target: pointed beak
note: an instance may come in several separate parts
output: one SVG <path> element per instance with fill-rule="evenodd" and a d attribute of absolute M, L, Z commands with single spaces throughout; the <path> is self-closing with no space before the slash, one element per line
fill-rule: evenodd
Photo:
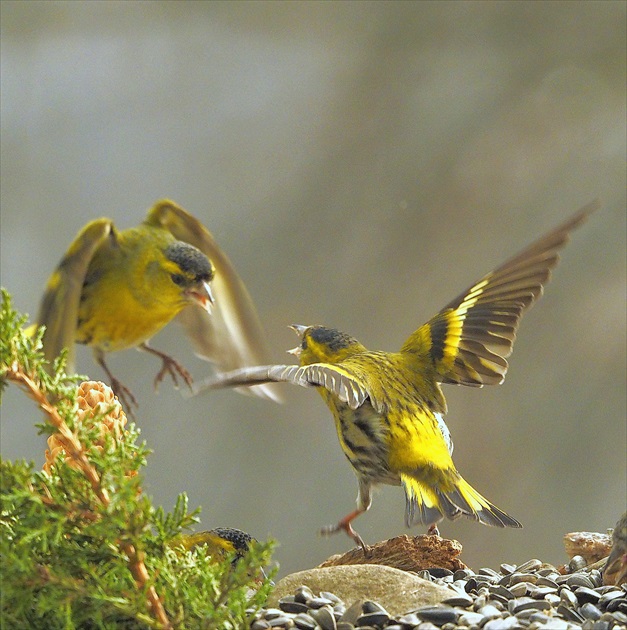
<path fill-rule="evenodd" d="M 189 294 L 196 303 L 209 313 L 211 313 L 211 308 L 215 301 L 208 281 L 203 281 L 194 288 L 189 290 Z"/>
<path fill-rule="evenodd" d="M 289 329 L 290 327 L 298 336 L 302 338 L 304 334 L 309 327 L 307 326 L 295 324 L 293 325 L 289 325 Z"/>
<path fill-rule="evenodd" d="M 294 324 L 296 325 L 289 325 L 289 326 L 302 340 L 302 338 L 309 327 L 308 326 L 300 325 Z M 300 345 L 292 349 L 285 351 L 289 354 L 299 357 L 301 353 L 302 349 Z"/>

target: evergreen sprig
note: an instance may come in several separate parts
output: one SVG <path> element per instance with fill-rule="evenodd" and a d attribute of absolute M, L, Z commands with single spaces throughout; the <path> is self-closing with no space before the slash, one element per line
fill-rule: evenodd
<path fill-rule="evenodd" d="M 103 384 L 84 383 L 77 389 L 78 376 L 65 374 L 63 355 L 50 368 L 42 358 L 42 331 L 24 328 L 27 319 L 12 308 L 9 294 L 3 289 L 0 310 L 0 395 L 11 383 L 26 393 L 44 412 L 43 432 L 50 434 L 46 470 L 37 470 L 32 462 L 0 460 L 0 582 L 2 594 L 0 625 L 7 628 L 62 629 L 174 628 L 240 629 L 249 625 L 255 611 L 263 605 L 272 584 L 261 568 L 269 562 L 272 543 L 254 544 L 241 561 L 217 560 L 202 546 L 187 552 L 174 544 L 198 519 L 198 510 L 189 512 L 186 494 L 180 494 L 172 513 L 153 506 L 150 498 L 143 494 L 141 471 L 150 452 L 144 443 L 138 443 L 139 432 L 134 425 L 125 426 L 126 419 L 117 402 L 85 411 L 85 398 L 92 387 L 108 390 Z M 102 430 L 111 417 L 123 417 L 122 429 Z"/>

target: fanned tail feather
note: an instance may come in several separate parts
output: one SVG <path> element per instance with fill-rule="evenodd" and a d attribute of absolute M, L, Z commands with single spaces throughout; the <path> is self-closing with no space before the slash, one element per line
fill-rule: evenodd
<path fill-rule="evenodd" d="M 405 474 L 401 474 L 401 479 L 406 495 L 406 511 L 405 520 L 408 527 L 413 524 L 420 523 L 427 525 L 435 524 L 445 517 L 451 520 L 464 516 L 490 526 L 518 528 L 522 527 L 521 523 L 511 517 L 491 503 L 473 488 L 461 477 L 457 478 L 452 489 L 446 490 L 431 486 L 412 476 Z"/>

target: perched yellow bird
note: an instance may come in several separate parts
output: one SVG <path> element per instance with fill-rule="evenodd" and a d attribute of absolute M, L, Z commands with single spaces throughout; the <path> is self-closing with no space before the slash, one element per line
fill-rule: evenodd
<path fill-rule="evenodd" d="M 102 218 L 89 222 L 78 234 L 48 282 L 36 323 L 46 326 L 43 342 L 45 357 L 53 361 L 64 348 L 68 348 L 69 370 L 73 367 L 73 342 L 92 346 L 96 362 L 104 369 L 116 393 L 128 407 L 137 404 L 133 394 L 113 376 L 105 362 L 105 353 L 136 347 L 156 355 L 162 360 L 162 367 L 155 379 L 155 387 L 169 373 L 176 383 L 178 376 L 191 386 L 191 376 L 174 358 L 149 346 L 148 340 L 178 315 L 195 346 L 197 353 L 215 364 L 220 371 L 268 362 L 262 327 L 250 295 L 225 253 L 221 250 L 208 230 L 195 218 L 171 200 L 161 200 L 153 206 L 142 225 L 118 232 L 110 219 Z M 263 385 L 254 392 L 261 396 L 276 398 L 272 390 Z"/>
<path fill-rule="evenodd" d="M 217 561 L 221 561 L 233 554 L 231 562 L 234 566 L 249 550 L 250 544 L 256 540 L 247 533 L 241 530 L 233 528 L 215 528 L 211 530 L 198 532 L 191 534 L 178 536 L 173 542 L 171 546 L 181 546 L 188 551 L 203 545 L 206 546 L 208 554 L 212 556 Z"/>
<path fill-rule="evenodd" d="M 489 502 L 462 478 L 452 460 L 453 443 L 443 417 L 447 410 L 440 383 L 480 386 L 503 383 L 520 318 L 539 296 L 558 260 L 558 250 L 564 246 L 572 230 L 580 225 L 597 206 L 596 202 L 583 208 L 569 220 L 475 283 L 409 336 L 399 352 L 369 351 L 353 337 L 333 329 L 320 326 L 291 326 L 301 337 L 300 346 L 291 352 L 299 356 L 300 365 L 271 365 L 239 369 L 207 382 L 203 388 L 286 382 L 306 387 L 316 386 L 333 414 L 341 447 L 357 475 L 359 486 L 357 508 L 334 525 L 324 528 L 321 533 L 330 534 L 343 530 L 366 550 L 362 538 L 353 530 L 352 521 L 370 508 L 372 486 L 379 483 L 403 486 L 406 498 L 405 525 L 420 523 L 428 525 L 431 533 L 437 533 L 436 523 L 445 517 L 453 520 L 463 516 L 497 527 L 521 527 L 520 523 Z"/>
<path fill-rule="evenodd" d="M 219 527 L 211 530 L 198 532 L 191 534 L 179 536 L 172 541 L 171 547 L 181 547 L 188 551 L 202 546 L 206 546 L 206 553 L 210 556 L 212 562 L 222 562 L 231 556 L 231 566 L 235 567 L 249 549 L 252 544 L 258 541 L 247 533 L 239 529 Z M 267 577 L 264 570 L 260 569 L 258 576 L 252 576 L 259 582 Z"/>

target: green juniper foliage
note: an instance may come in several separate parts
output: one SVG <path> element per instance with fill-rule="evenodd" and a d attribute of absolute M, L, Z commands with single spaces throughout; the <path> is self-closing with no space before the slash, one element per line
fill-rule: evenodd
<path fill-rule="evenodd" d="M 37 405 L 44 411 L 43 433 L 60 436 L 66 457 L 56 457 L 46 473 L 31 462 L 0 460 L 0 627 L 22 629 L 125 629 L 148 628 L 238 629 L 249 626 L 255 611 L 263 605 L 272 584 L 261 568 L 269 562 L 272 543 L 254 543 L 243 559 L 232 566 L 230 557 L 217 563 L 202 546 L 184 552 L 174 541 L 198 521 L 198 510 L 189 513 L 186 495 L 181 494 L 171 514 L 153 506 L 150 498 L 143 494 L 141 470 L 149 453 L 144 443 L 137 443 L 139 432 L 132 424 L 117 434 L 102 431 L 102 420 L 111 409 L 95 415 L 87 422 L 79 422 L 76 376 L 65 375 L 63 356 L 51 368 L 42 361 L 41 333 L 24 329 L 26 318 L 13 311 L 9 294 L 3 290 L 0 311 L 0 397 L 8 386 L 21 388 L 34 402 L 33 417 L 38 416 Z"/>

